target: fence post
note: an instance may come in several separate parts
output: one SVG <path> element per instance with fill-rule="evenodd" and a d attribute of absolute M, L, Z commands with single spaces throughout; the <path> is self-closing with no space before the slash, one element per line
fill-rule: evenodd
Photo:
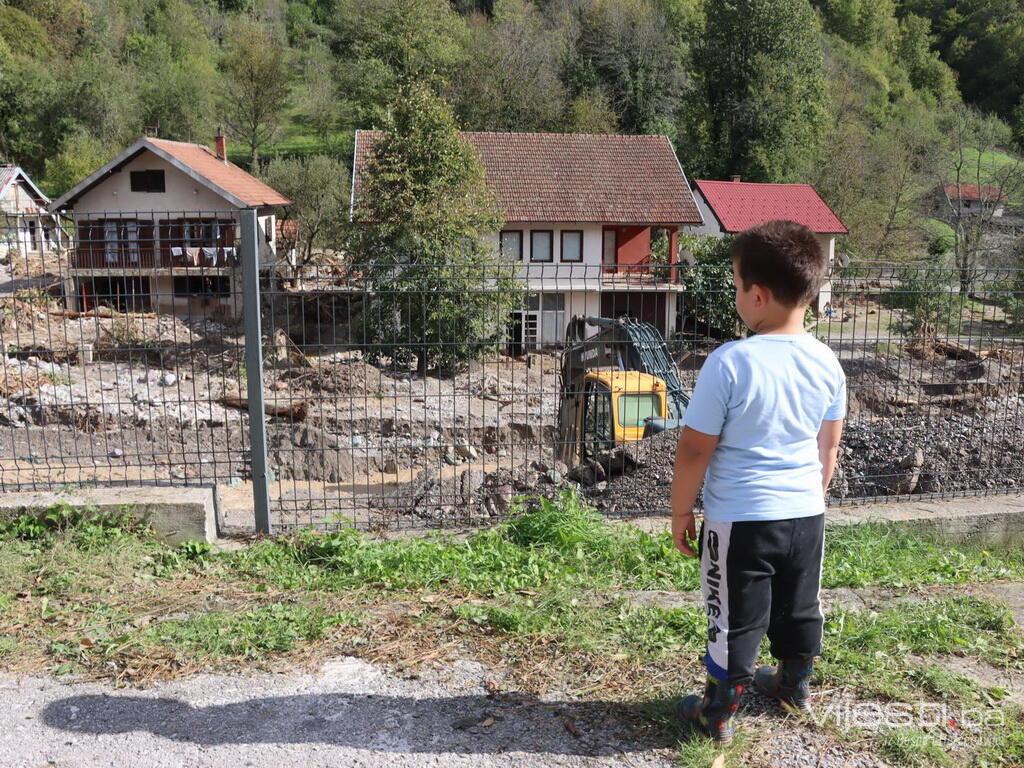
<path fill-rule="evenodd" d="M 259 278 L 259 245 L 256 209 L 241 210 L 241 256 L 243 279 L 243 311 L 245 335 L 245 362 L 247 374 L 247 390 L 255 528 L 257 533 L 267 534 L 271 532 L 270 522 L 264 398 L 262 374 L 263 370 Z"/>

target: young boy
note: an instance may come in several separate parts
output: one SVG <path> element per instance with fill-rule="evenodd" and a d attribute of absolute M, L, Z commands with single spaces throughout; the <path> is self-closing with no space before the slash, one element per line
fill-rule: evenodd
<path fill-rule="evenodd" d="M 845 376 L 831 349 L 803 330 L 805 310 L 818 291 L 826 272 L 826 259 L 812 231 L 793 222 L 773 221 L 751 228 L 736 238 L 731 249 L 737 313 L 755 335 L 722 345 L 709 356 L 700 372 L 678 444 L 672 493 L 672 530 L 676 547 L 692 557 L 698 545 L 702 591 L 708 617 L 706 692 L 680 701 L 679 716 L 698 725 L 717 740 L 727 742 L 733 734 L 730 719 L 751 679 L 757 690 L 790 706 L 807 708 L 813 658 L 820 653 L 823 618 L 819 605 L 825 502 L 823 497 L 833 474 L 845 411 Z M 753 668 L 766 631 L 779 667 Z M 693 509 L 702 481 L 704 485 L 704 519 L 698 544 Z"/>

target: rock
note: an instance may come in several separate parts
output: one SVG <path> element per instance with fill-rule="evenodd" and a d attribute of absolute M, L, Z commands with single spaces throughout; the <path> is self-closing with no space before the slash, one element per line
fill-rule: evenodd
<path fill-rule="evenodd" d="M 567 475 L 569 471 L 568 465 L 564 462 L 559 460 L 559 461 L 554 462 L 553 469 L 562 475 L 563 477 Z"/>
<path fill-rule="evenodd" d="M 539 460 L 533 461 L 531 467 L 539 473 L 543 474 L 547 472 L 549 468 L 548 464 L 544 462 Z"/>
<path fill-rule="evenodd" d="M 449 447 L 446 451 L 444 455 L 444 461 L 449 465 L 453 466 L 459 464 L 460 462 L 459 458 L 453 449 Z"/>
<path fill-rule="evenodd" d="M 399 470 L 397 461 L 393 458 L 389 458 L 385 460 L 383 467 L 383 471 L 388 474 L 396 474 Z"/>
<path fill-rule="evenodd" d="M 161 374 L 159 380 L 159 384 L 164 387 L 169 387 L 174 385 L 177 381 L 177 376 L 173 373 L 169 372 L 165 372 Z"/>
<path fill-rule="evenodd" d="M 563 480 L 563 474 L 552 468 L 545 472 L 545 479 L 550 483 L 554 485 L 560 485 Z"/>
<path fill-rule="evenodd" d="M 114 448 L 108 454 L 110 458 L 119 459 L 124 457 L 124 451 L 120 448 Z"/>
<path fill-rule="evenodd" d="M 476 460 L 479 455 L 475 448 L 467 443 L 460 443 L 455 446 L 455 452 L 464 459 L 469 460 Z"/>
<path fill-rule="evenodd" d="M 524 476 L 523 483 L 524 487 L 529 490 L 535 490 L 539 484 L 540 480 L 540 474 L 534 471 L 530 471 Z"/>

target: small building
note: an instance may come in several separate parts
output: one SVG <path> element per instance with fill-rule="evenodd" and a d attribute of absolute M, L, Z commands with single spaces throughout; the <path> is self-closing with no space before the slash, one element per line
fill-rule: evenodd
<path fill-rule="evenodd" d="M 14 165 L 0 165 L 0 213 L 3 217 L 0 247 L 8 253 L 13 252 L 17 257 L 42 256 L 59 252 L 63 245 L 58 221 L 49 212 L 50 200 L 32 181 L 21 167 Z"/>
<path fill-rule="evenodd" d="M 290 204 L 288 199 L 226 158 L 226 139 L 218 133 L 214 149 L 198 144 L 142 137 L 51 204 L 50 211 L 68 213 L 75 225 L 75 248 L 71 258 L 69 304 L 85 310 L 100 302 L 127 309 L 229 317 L 240 315 L 241 272 L 238 252 L 240 211 L 257 211 L 259 269 L 271 269 L 276 261 L 276 207 Z"/>
<path fill-rule="evenodd" d="M 947 184 L 942 186 L 937 201 L 937 213 L 940 218 L 948 219 L 955 213 L 959 215 L 971 215 L 990 214 L 992 219 L 1001 218 L 1004 214 L 1007 197 L 999 187 L 991 185 L 963 184 Z"/>
<path fill-rule="evenodd" d="M 563 343 L 567 323 L 573 315 L 630 316 L 652 323 L 664 334 L 676 329 L 678 294 L 684 290 L 678 265 L 678 234 L 684 227 L 701 224 L 701 216 L 674 151 L 666 136 L 529 133 L 463 132 L 462 137 L 475 149 L 485 170 L 486 182 L 497 197 L 506 224 L 492 236 L 499 257 L 518 263 L 526 291 L 525 304 L 509 318 L 510 352 Z M 357 130 L 354 161 L 353 208 L 357 199 L 361 172 L 379 133 Z"/>
<path fill-rule="evenodd" d="M 718 237 L 739 233 L 753 226 L 769 221 L 783 219 L 803 224 L 815 233 L 830 265 L 834 264 L 836 236 L 848 234 L 847 227 L 810 184 L 744 183 L 738 176 L 729 181 L 699 180 L 695 182 L 695 199 L 703 219 L 703 225 L 687 228 L 687 233 Z M 828 282 L 821 290 L 814 311 L 822 312 L 831 300 L 831 286 Z"/>

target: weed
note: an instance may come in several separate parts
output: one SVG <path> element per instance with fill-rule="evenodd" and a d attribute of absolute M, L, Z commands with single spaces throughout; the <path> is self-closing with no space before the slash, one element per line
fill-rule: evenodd
<path fill-rule="evenodd" d="M 328 613 L 319 608 L 293 604 L 278 604 L 237 612 L 216 612 L 181 620 L 165 621 L 147 632 L 142 641 L 173 649 L 176 656 L 199 660 L 232 658 L 255 659 L 268 654 L 292 650 L 298 643 L 319 640 L 333 626 L 358 624 L 358 618 L 350 612 Z"/>
<path fill-rule="evenodd" d="M 898 765 L 910 768 L 932 768 L 950 765 L 950 759 L 941 745 L 931 736 L 921 731 L 910 728 L 892 728 L 883 732 L 878 741 L 883 753 Z"/>
<path fill-rule="evenodd" d="M 966 547 L 954 547 L 914 536 L 904 530 L 890 524 L 865 524 L 830 530 L 826 536 L 826 547 L 822 585 L 828 588 L 873 586 L 904 587 L 912 585 L 947 583 L 969 583 L 1024 577 L 1024 550 L 988 550 Z"/>
<path fill-rule="evenodd" d="M 990 732 L 978 754 L 976 762 L 978 768 L 1017 768 L 1024 764 L 1024 710 L 1018 709 L 1006 709 L 1006 721 L 999 727 Z"/>

